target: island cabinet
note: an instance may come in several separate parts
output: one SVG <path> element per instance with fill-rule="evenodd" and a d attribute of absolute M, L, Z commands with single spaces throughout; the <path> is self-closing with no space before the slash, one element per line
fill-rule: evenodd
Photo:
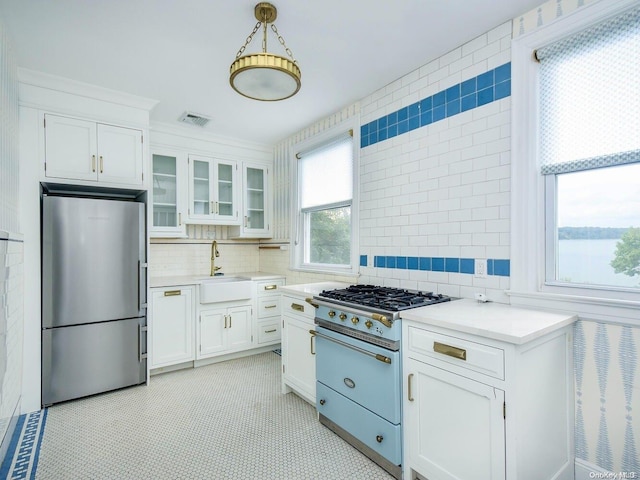
<path fill-rule="evenodd" d="M 539 312 L 495 304 L 482 304 L 469 300 L 458 300 L 442 306 L 436 305 L 413 310 L 403 316 L 403 382 L 404 478 L 414 480 L 530 480 L 574 478 L 573 429 L 572 324 L 576 316 L 559 313 Z"/>

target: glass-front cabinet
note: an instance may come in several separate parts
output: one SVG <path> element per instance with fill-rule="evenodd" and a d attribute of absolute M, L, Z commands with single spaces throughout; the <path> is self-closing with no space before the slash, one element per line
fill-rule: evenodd
<path fill-rule="evenodd" d="M 180 237 L 186 235 L 185 221 L 186 217 L 185 207 L 186 191 L 186 155 L 169 151 L 156 150 L 152 151 L 152 190 L 152 224 L 149 235 L 156 237 Z"/>
<path fill-rule="evenodd" d="M 267 165 L 259 164 L 243 163 L 243 214 L 239 227 L 230 229 L 229 233 L 231 237 L 244 238 L 270 238 L 272 234 L 269 215 L 271 198 L 270 191 L 270 186 L 269 169 Z"/>
<path fill-rule="evenodd" d="M 189 155 L 189 223 L 237 225 L 239 221 L 237 166 L 236 162 L 195 155 Z"/>

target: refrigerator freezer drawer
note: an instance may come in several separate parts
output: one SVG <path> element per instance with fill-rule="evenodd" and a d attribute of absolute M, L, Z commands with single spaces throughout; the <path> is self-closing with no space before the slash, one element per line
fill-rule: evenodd
<path fill-rule="evenodd" d="M 43 406 L 133 385 L 144 383 L 146 379 L 146 317 L 42 330 L 42 402 Z"/>

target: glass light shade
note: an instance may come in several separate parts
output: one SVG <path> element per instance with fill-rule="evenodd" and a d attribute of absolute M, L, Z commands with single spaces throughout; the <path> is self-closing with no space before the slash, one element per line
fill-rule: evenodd
<path fill-rule="evenodd" d="M 276 101 L 285 99 L 294 95 L 299 91 L 301 84 L 301 71 L 295 63 L 283 57 L 267 53 L 257 53 L 240 57 L 233 62 L 230 68 L 230 83 L 233 89 L 242 95 L 252 99 L 266 101 Z"/>

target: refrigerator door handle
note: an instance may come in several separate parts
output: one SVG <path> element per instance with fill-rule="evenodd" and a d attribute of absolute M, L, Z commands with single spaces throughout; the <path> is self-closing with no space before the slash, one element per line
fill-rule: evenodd
<path fill-rule="evenodd" d="M 145 277 L 145 273 L 143 269 L 147 269 L 149 264 L 140 260 L 138 262 L 139 267 L 138 270 L 138 308 L 139 312 L 148 307 L 146 300 L 146 283 L 141 280 Z"/>
<path fill-rule="evenodd" d="M 143 338 L 146 333 L 148 329 L 147 326 L 139 325 L 138 332 L 138 356 L 140 364 L 144 359 L 148 358 L 147 357 L 147 353 L 143 353 Z"/>

